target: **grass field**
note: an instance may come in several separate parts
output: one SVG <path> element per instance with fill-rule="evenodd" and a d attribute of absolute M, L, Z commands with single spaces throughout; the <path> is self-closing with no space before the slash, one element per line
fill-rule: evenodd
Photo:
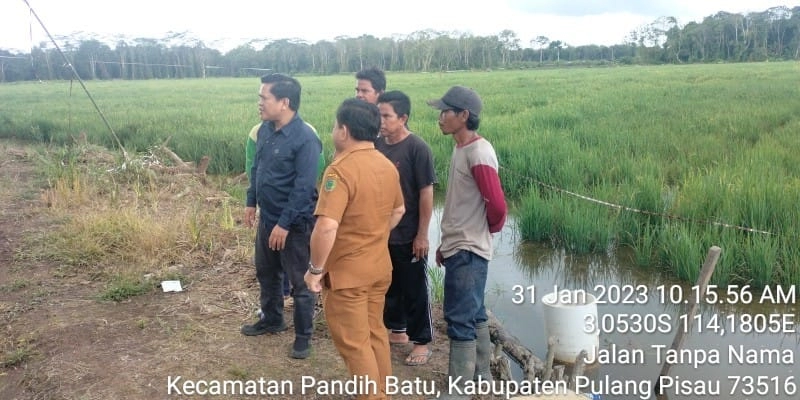
<path fill-rule="evenodd" d="M 712 282 L 718 284 L 800 284 L 800 212 L 800 106 L 799 63 L 771 63 L 467 72 L 428 74 L 388 74 L 389 88 L 403 90 L 412 98 L 411 129 L 427 140 L 433 148 L 441 190 L 444 186 L 453 139 L 441 135 L 436 124 L 437 112 L 425 105 L 425 100 L 439 96 L 454 83 L 475 87 L 485 102 L 480 132 L 494 144 L 500 161 L 503 186 L 514 204 L 524 239 L 551 242 L 575 252 L 606 252 L 620 246 L 631 247 L 640 266 L 668 268 L 681 278 L 693 281 L 709 246 L 717 245 L 724 249 Z M 211 173 L 232 174 L 243 172 L 245 135 L 257 121 L 258 77 L 231 79 L 87 82 L 88 89 L 127 152 L 143 152 L 169 138 L 169 146 L 187 161 L 206 155 L 212 156 Z M 0 85 L 0 135 L 62 146 L 84 131 L 91 142 L 114 148 L 116 140 L 76 81 Z M 353 75 L 298 77 L 304 87 L 300 114 L 320 131 L 327 157 L 333 153 L 329 135 L 337 105 L 355 92 Z"/>

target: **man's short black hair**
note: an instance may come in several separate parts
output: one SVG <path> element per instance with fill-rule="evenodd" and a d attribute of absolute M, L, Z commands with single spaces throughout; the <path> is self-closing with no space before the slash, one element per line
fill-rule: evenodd
<path fill-rule="evenodd" d="M 405 93 L 395 90 L 382 93 L 378 98 L 377 103 L 387 103 L 391 105 L 398 117 L 406 116 L 410 117 L 411 107 L 410 98 Z"/>
<path fill-rule="evenodd" d="M 261 84 L 271 84 L 270 93 L 278 100 L 285 98 L 289 98 L 289 108 L 294 111 L 299 110 L 300 103 L 301 85 L 296 79 L 284 74 L 278 73 L 272 73 L 261 76 Z"/>
<path fill-rule="evenodd" d="M 385 91 L 386 87 L 386 79 L 385 74 L 383 70 L 375 66 L 366 68 L 356 73 L 356 80 L 366 80 L 370 82 L 373 89 L 377 92 L 381 92 Z"/>
<path fill-rule="evenodd" d="M 359 99 L 353 98 L 345 99 L 339 107 L 336 114 L 336 123 L 340 126 L 347 126 L 351 135 L 355 140 L 362 141 L 374 141 L 379 132 L 381 124 L 381 119 L 379 110 L 377 106 Z"/>

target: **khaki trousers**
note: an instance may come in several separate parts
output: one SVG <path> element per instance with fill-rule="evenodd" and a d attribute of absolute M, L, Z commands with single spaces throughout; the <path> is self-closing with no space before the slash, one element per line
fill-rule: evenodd
<path fill-rule="evenodd" d="M 387 332 L 383 322 L 385 295 L 391 282 L 391 274 L 387 274 L 386 277 L 369 286 L 326 291 L 323 304 L 325 316 L 334 344 L 342 357 L 350 373 L 362 379 L 368 379 L 375 382 L 378 392 L 358 394 L 358 399 L 386 399 L 385 386 L 386 377 L 391 375 L 391 359 Z"/>

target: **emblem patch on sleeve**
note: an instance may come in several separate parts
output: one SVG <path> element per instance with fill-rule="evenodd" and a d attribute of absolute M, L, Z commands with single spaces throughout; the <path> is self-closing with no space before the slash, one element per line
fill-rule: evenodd
<path fill-rule="evenodd" d="M 324 189 L 326 192 L 330 192 L 335 189 L 338 178 L 339 177 L 335 174 L 328 174 L 325 179 L 324 186 L 323 184 Z"/>

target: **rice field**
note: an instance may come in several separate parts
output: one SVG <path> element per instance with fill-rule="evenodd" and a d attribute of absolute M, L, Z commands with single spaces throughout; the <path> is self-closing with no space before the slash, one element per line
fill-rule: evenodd
<path fill-rule="evenodd" d="M 714 244 L 723 249 L 712 284 L 800 285 L 800 130 L 800 64 L 793 62 L 768 63 L 519 70 L 419 74 L 387 73 L 389 88 L 403 90 L 413 99 L 409 127 L 432 146 L 440 182 L 438 194 L 445 185 L 452 140 L 438 132 L 437 113 L 424 102 L 440 95 L 455 83 L 472 86 L 485 100 L 480 132 L 494 144 L 501 166 L 501 177 L 525 240 L 547 241 L 576 253 L 613 251 L 620 246 L 632 248 L 635 262 L 645 268 L 666 268 L 684 280 L 695 281 L 707 249 Z M 257 105 L 258 77 L 194 80 L 92 81 L 85 84 L 111 128 L 107 127 L 78 82 L 65 81 L 0 85 L 0 137 L 10 137 L 62 146 L 84 131 L 91 142 L 115 148 L 118 140 L 130 152 L 143 152 L 166 141 L 184 160 L 196 160 L 205 155 L 212 156 L 211 173 L 237 174 L 243 171 L 245 136 L 258 120 Z M 354 94 L 354 76 L 350 74 L 334 76 L 297 76 L 303 86 L 300 115 L 319 130 L 328 159 L 333 151 L 329 135 L 338 103 Z"/>

